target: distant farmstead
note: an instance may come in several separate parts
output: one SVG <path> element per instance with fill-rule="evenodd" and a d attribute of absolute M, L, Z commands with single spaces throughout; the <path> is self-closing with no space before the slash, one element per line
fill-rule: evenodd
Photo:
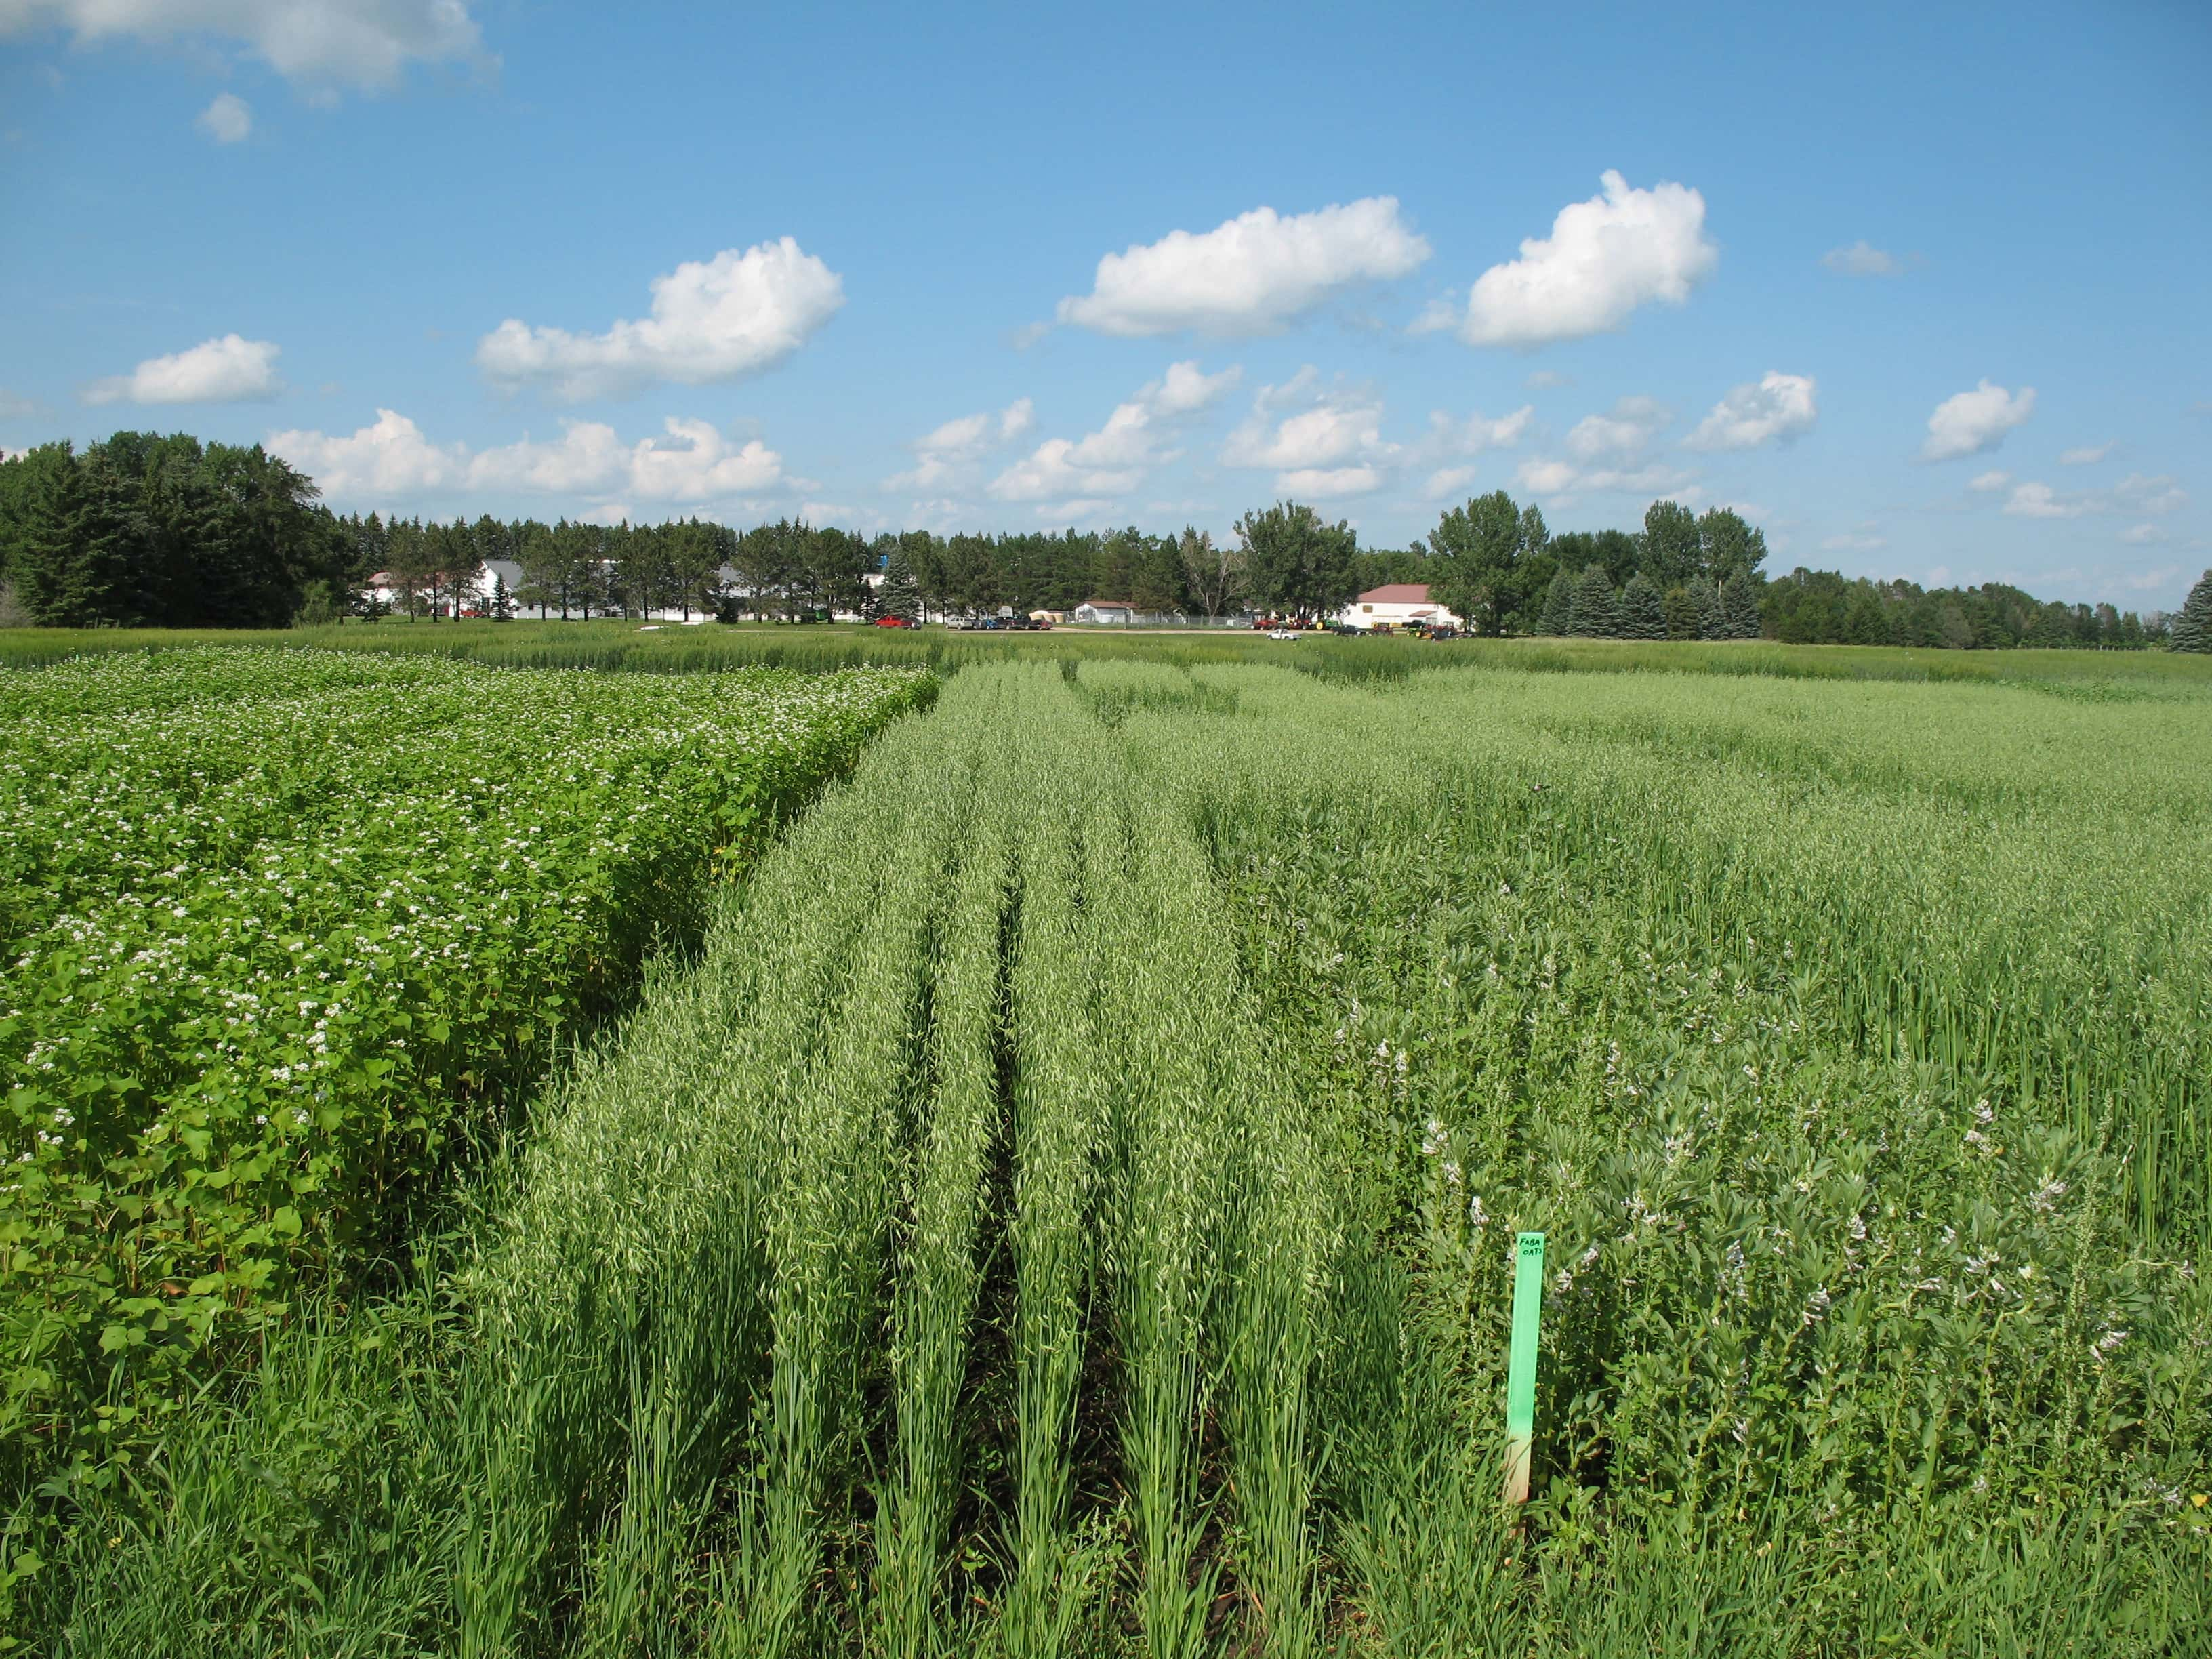
<path fill-rule="evenodd" d="M 1340 622 L 1359 629 L 1443 625 L 1463 629 L 1462 619 L 1431 598 L 1431 588 L 1425 584 L 1395 583 L 1363 592 L 1339 614 Z"/>
<path fill-rule="evenodd" d="M 1140 614 L 1132 602 L 1093 598 L 1079 604 L 1073 611 L 1073 620 L 1079 624 L 1131 626 Z"/>

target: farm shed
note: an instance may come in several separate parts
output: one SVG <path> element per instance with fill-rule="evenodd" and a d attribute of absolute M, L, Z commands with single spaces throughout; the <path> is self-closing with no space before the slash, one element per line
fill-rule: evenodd
<path fill-rule="evenodd" d="M 1456 628 L 1464 627 L 1463 620 L 1431 599 L 1430 587 L 1425 584 L 1396 583 L 1382 586 L 1362 592 L 1340 613 L 1340 621 L 1359 629 L 1443 623 Z"/>

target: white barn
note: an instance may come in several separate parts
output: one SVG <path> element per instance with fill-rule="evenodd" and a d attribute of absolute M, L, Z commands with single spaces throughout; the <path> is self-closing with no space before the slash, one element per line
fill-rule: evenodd
<path fill-rule="evenodd" d="M 1338 615 L 1340 622 L 1358 629 L 1370 630 L 1382 627 L 1402 628 L 1413 625 L 1431 626 L 1439 624 L 1464 629 L 1465 623 L 1460 617 L 1431 598 L 1431 588 L 1425 584 L 1391 583 L 1362 592 Z"/>

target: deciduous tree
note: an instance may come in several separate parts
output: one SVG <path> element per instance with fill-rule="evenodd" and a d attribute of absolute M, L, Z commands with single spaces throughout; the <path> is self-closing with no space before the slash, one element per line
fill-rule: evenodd
<path fill-rule="evenodd" d="M 1318 617 L 1332 614 L 1349 602 L 1356 591 L 1357 535 L 1342 520 L 1332 526 L 1322 521 L 1309 505 L 1280 501 L 1270 508 L 1245 514 L 1236 526 L 1255 604 L 1271 612 Z"/>

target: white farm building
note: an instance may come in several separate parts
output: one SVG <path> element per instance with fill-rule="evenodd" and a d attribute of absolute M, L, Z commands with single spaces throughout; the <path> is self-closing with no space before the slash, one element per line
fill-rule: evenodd
<path fill-rule="evenodd" d="M 1370 630 L 1382 627 L 1400 628 L 1442 624 L 1463 629 L 1464 621 L 1431 598 L 1431 588 L 1425 584 L 1389 584 L 1362 592 L 1340 613 L 1339 621 L 1358 629 Z"/>

